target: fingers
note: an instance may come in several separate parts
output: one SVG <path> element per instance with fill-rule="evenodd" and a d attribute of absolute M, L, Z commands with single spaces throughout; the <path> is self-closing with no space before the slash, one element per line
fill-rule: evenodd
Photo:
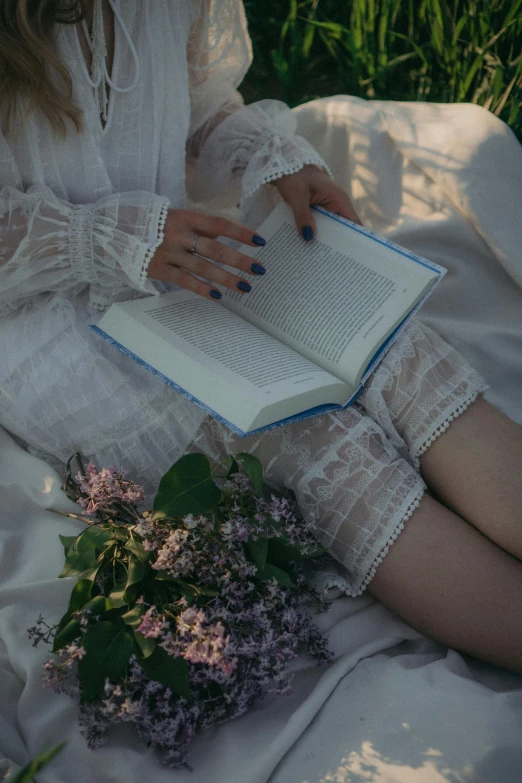
<path fill-rule="evenodd" d="M 171 266 L 168 271 L 169 281 L 182 288 L 193 292 L 203 297 L 214 300 L 218 300 L 222 298 L 222 294 L 219 290 L 205 282 L 200 280 L 185 270 L 178 267 Z"/>
<path fill-rule="evenodd" d="M 339 200 L 333 204 L 329 205 L 328 209 L 333 212 L 354 222 L 362 226 L 362 222 L 358 216 L 348 196 L 346 194 L 345 198 Z"/>
<path fill-rule="evenodd" d="M 198 255 L 241 270 L 250 274 L 255 273 L 252 267 L 256 260 L 231 248 L 216 240 L 206 238 L 203 236 L 199 236 L 196 245 L 196 252 Z"/>
<path fill-rule="evenodd" d="M 248 293 L 251 289 L 250 283 L 238 276 L 227 271 L 212 261 L 202 257 L 203 253 L 200 249 L 200 244 L 211 241 L 203 238 L 199 238 L 197 244 L 198 254 L 186 254 L 176 262 L 175 268 L 180 268 L 194 275 L 206 278 L 213 283 L 230 289 L 237 292 Z M 227 258 L 228 253 L 220 251 L 222 247 L 224 251 L 231 250 L 221 245 L 217 252 L 220 256 L 219 261 L 222 258 Z M 254 260 L 247 257 L 241 256 L 241 258 L 248 258 L 248 271 L 252 274 L 251 268 Z M 228 260 L 223 263 L 229 263 Z"/>
<path fill-rule="evenodd" d="M 327 173 L 314 166 L 306 166 L 301 170 L 294 174 L 281 177 L 274 182 L 283 198 L 292 208 L 299 233 L 307 240 L 314 238 L 316 226 L 310 206 L 323 206 L 328 210 L 363 225 L 356 212 L 346 191 L 332 180 Z"/>
<path fill-rule="evenodd" d="M 316 233 L 316 224 L 310 206 L 310 194 L 309 187 L 304 183 L 294 181 L 290 187 L 280 187 L 281 194 L 293 211 L 297 229 L 300 235 L 307 241 L 313 239 Z"/>
<path fill-rule="evenodd" d="M 169 210 L 165 230 L 164 240 L 156 250 L 148 265 L 147 274 L 149 278 L 173 283 L 207 298 L 219 299 L 222 295 L 215 285 L 222 286 L 243 294 L 250 293 L 252 286 L 248 281 L 222 268 L 219 264 L 224 264 L 254 275 L 262 275 L 266 270 L 252 258 L 216 240 L 216 236 L 226 236 L 245 244 L 260 246 L 266 244 L 264 239 L 246 227 L 227 219 L 183 210 Z M 207 281 L 198 280 L 205 277 Z M 195 252 L 191 252 L 195 246 Z"/>
<path fill-rule="evenodd" d="M 203 237 L 215 239 L 219 236 L 225 236 L 245 244 L 253 246 L 260 246 L 266 244 L 264 239 L 248 228 L 225 218 L 198 213 L 187 212 L 187 218 L 186 223 L 189 229 Z"/>
<path fill-rule="evenodd" d="M 173 259 L 168 259 L 161 264 L 159 275 L 148 275 L 167 282 L 173 283 L 203 296 L 215 299 L 221 299 L 221 293 L 214 287 L 218 285 L 243 294 L 248 294 L 252 289 L 250 282 L 225 270 L 218 265 L 197 254 L 182 252 Z M 249 258 L 249 274 L 262 274 L 263 267 L 253 268 L 254 260 Z M 197 244 L 198 251 L 203 238 L 199 237 Z M 206 277 L 205 281 L 197 279 Z"/>

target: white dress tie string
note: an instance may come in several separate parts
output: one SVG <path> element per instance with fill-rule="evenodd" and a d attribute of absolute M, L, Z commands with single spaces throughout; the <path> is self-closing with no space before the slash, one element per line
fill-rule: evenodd
<path fill-rule="evenodd" d="M 119 93 L 126 93 L 134 89 L 139 79 L 140 69 L 139 60 L 136 49 L 119 11 L 113 0 L 108 0 L 114 14 L 115 22 L 119 24 L 130 48 L 135 66 L 135 76 L 133 82 L 125 88 L 114 83 L 106 67 L 107 48 L 103 18 L 102 0 L 94 0 L 92 29 L 90 32 L 86 21 L 82 20 L 82 27 L 92 56 L 91 75 L 88 71 L 80 47 L 77 35 L 76 42 L 83 72 L 88 83 L 95 91 L 95 99 L 102 121 L 107 122 L 108 102 L 108 87 Z"/>

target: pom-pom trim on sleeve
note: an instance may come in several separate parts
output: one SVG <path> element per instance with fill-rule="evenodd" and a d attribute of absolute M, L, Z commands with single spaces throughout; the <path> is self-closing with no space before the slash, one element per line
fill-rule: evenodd
<path fill-rule="evenodd" d="M 284 176 L 290 175 L 298 172 L 308 165 L 313 165 L 325 171 L 329 176 L 333 178 L 332 174 L 328 166 L 322 158 L 304 138 L 296 135 L 290 136 L 283 136 L 279 135 L 272 138 L 262 147 L 254 153 L 245 170 L 242 182 L 241 195 L 243 200 L 251 199 L 262 185 L 269 184 Z"/>
<path fill-rule="evenodd" d="M 157 249 L 162 243 L 164 239 L 164 230 L 168 214 L 169 201 L 165 200 L 161 207 L 158 222 L 157 238 L 155 243 L 147 247 L 139 275 L 141 285 L 146 285 L 149 281 L 147 274 L 149 265 Z"/>

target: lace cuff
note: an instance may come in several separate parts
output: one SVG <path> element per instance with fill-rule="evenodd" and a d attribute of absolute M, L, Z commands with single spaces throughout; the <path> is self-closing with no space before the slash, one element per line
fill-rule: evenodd
<path fill-rule="evenodd" d="M 154 252 L 163 240 L 163 232 L 169 203 L 166 198 L 143 192 L 110 195 L 93 204 L 73 206 L 69 227 L 71 269 L 76 280 L 90 284 L 90 302 L 96 309 L 104 309 L 121 294 L 129 299 L 128 287 L 138 292 L 154 294 L 157 290 L 153 282 L 147 278 L 147 269 Z"/>
<path fill-rule="evenodd" d="M 158 287 L 145 276 L 150 259 L 163 239 L 163 230 L 169 201 L 165 198 L 141 191 L 109 195 L 92 204 L 74 205 L 59 199 L 45 186 L 33 186 L 25 193 L 8 186 L 0 191 L 0 316 L 7 315 L 40 294 L 52 292 L 75 296 L 83 289 L 89 287 L 91 304 L 103 310 L 114 301 L 146 293 L 156 293 Z"/>
<path fill-rule="evenodd" d="M 229 197 L 229 205 L 237 203 L 239 188 L 242 201 L 250 200 L 260 187 L 281 177 L 298 171 L 308 164 L 313 164 L 332 174 L 323 159 L 305 139 L 295 135 L 297 120 L 288 107 L 283 102 L 272 100 L 263 100 L 239 109 L 230 114 L 208 135 L 199 153 L 195 170 L 195 199 L 199 201 L 214 197 L 218 193 Z"/>

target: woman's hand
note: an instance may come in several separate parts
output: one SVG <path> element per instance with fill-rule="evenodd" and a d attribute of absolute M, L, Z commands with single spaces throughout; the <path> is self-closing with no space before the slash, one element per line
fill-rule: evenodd
<path fill-rule="evenodd" d="M 284 176 L 271 183 L 277 187 L 281 195 L 293 210 L 298 230 L 305 240 L 313 239 L 316 229 L 313 213 L 309 206 L 320 205 L 326 209 L 349 219 L 358 224 L 363 225 L 356 213 L 349 197 L 345 190 L 334 182 L 327 173 L 313 165 L 306 165 L 297 173 Z"/>
<path fill-rule="evenodd" d="M 164 238 L 161 244 L 156 250 L 148 266 L 147 277 L 166 282 L 170 282 L 207 298 L 220 299 L 222 295 L 219 290 L 195 276 L 205 277 L 213 283 L 247 294 L 251 289 L 251 285 L 240 277 L 226 271 L 212 261 L 216 261 L 252 274 L 262 275 L 266 272 L 263 266 L 254 262 L 252 258 L 228 247 L 215 239 L 219 236 L 226 236 L 245 244 L 255 246 L 265 245 L 265 240 L 248 228 L 227 219 L 181 209 L 169 210 L 164 230 Z"/>

